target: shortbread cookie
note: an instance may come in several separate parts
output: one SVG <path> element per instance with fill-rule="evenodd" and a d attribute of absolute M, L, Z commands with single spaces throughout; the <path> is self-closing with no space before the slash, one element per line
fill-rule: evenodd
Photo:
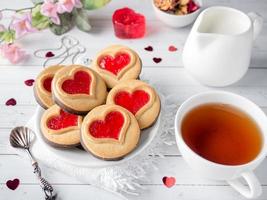
<path fill-rule="evenodd" d="M 139 80 L 129 80 L 120 83 L 113 88 L 109 93 L 107 99 L 107 104 L 115 104 L 121 106 L 125 108 L 135 115 L 141 129 L 147 128 L 153 124 L 157 118 L 160 112 L 160 99 L 155 90 L 150 86 L 146 83 Z"/>
<path fill-rule="evenodd" d="M 82 117 L 77 115 L 71 114 L 66 112 L 56 105 L 54 105 L 48 109 L 44 112 L 40 122 L 41 132 L 43 137 L 46 142 L 52 146 L 57 147 L 65 147 L 63 148 L 78 146 L 80 143 L 80 129 L 82 122 Z"/>
<path fill-rule="evenodd" d="M 65 67 L 57 72 L 53 79 L 52 86 L 52 92 L 55 103 L 65 110 L 71 113 L 76 114 L 84 115 L 88 113 L 93 108 L 104 103 L 106 98 L 107 93 L 107 89 L 105 83 L 101 77 L 94 71 L 90 68 L 79 65 L 71 65 Z"/>
<path fill-rule="evenodd" d="M 118 45 L 114 45 L 106 48 L 99 52 L 94 60 L 92 64 L 92 66 L 102 77 L 105 81 L 109 89 L 113 87 L 120 82 L 124 80 L 135 79 L 137 79 L 141 71 L 142 65 L 141 61 L 137 53 L 131 49 L 125 46 Z"/>
<path fill-rule="evenodd" d="M 35 81 L 34 88 L 34 95 L 36 100 L 39 105 L 45 109 L 46 109 L 54 105 L 54 102 L 52 98 L 51 87 L 52 80 L 56 72 L 64 67 L 65 66 L 59 65 L 54 65 L 56 66 L 51 66 L 44 69 L 38 76 Z"/>
<path fill-rule="evenodd" d="M 86 115 L 82 124 L 81 133 L 81 143 L 86 150 L 91 153 L 95 156 L 102 159 L 107 160 L 117 160 L 121 159 L 135 149 L 138 143 L 140 136 L 140 131 L 137 120 L 135 119 L 134 115 L 122 107 L 115 105 L 103 105 L 95 108 Z"/>

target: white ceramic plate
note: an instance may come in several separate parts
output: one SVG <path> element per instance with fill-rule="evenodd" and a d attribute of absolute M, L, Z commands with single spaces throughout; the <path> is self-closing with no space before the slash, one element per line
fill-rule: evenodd
<path fill-rule="evenodd" d="M 105 167 L 120 164 L 130 160 L 140 154 L 143 150 L 147 148 L 157 133 L 160 125 L 160 123 L 161 113 L 159 116 L 157 120 L 152 127 L 146 129 L 141 132 L 141 137 L 138 145 L 136 149 L 128 155 L 121 160 L 117 161 L 106 161 L 96 158 L 89 153 L 80 149 L 76 148 L 70 149 L 65 149 L 55 148 L 50 146 L 46 143 L 44 141 L 41 135 L 40 129 L 40 125 L 41 117 L 44 111 L 44 109 L 40 107 L 38 107 L 36 111 L 35 131 L 37 136 L 37 139 L 47 148 L 60 159 L 73 165 L 87 167 Z"/>

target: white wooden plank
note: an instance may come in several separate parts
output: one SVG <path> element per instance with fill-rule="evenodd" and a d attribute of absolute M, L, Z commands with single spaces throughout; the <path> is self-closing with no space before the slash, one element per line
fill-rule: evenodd
<path fill-rule="evenodd" d="M 164 199 L 169 200 L 173 200 L 177 199 L 182 200 L 201 200 L 205 199 L 228 200 L 244 200 L 244 198 L 235 191 L 229 186 L 192 186 L 176 185 L 171 188 L 167 188 L 162 185 L 153 185 L 148 187 L 148 189 L 143 191 L 140 196 L 131 196 L 127 199 L 133 200 Z M 125 199 L 119 196 L 88 185 L 55 185 L 55 190 L 58 191 L 59 200 L 86 200 L 91 199 L 104 200 L 108 199 L 116 200 L 120 200 Z M 0 185 L 1 200 L 20 199 L 18 200 L 40 199 L 43 197 L 40 189 L 38 185 L 26 185 L 22 184 L 17 190 L 13 191 L 7 189 L 5 185 Z M 267 192 L 267 188 L 265 185 L 263 188 L 263 194 L 256 200 L 266 200 Z"/>
<path fill-rule="evenodd" d="M 200 175 L 195 173 L 187 164 L 181 156 L 177 156 L 175 157 L 171 157 L 159 158 L 156 160 L 159 164 L 158 166 L 158 170 L 151 170 L 149 174 L 148 173 L 149 182 L 143 182 L 143 184 L 162 184 L 162 178 L 165 176 L 172 176 L 176 178 L 176 184 L 183 185 L 214 185 L 223 186 L 228 184 L 223 181 L 216 181 L 207 179 L 200 177 Z M 28 184 L 37 183 L 31 167 L 29 161 L 23 160 L 19 157 L 14 155 L 0 155 L 0 171 L 4 173 L 0 177 L 0 183 L 5 183 L 9 178 L 16 177 L 20 179 L 22 183 Z M 70 176 L 70 177 L 55 170 L 42 166 L 43 175 L 53 184 L 82 184 L 74 178 Z M 266 172 L 267 162 L 266 158 L 261 165 L 255 170 L 255 172 L 260 181 L 261 185 L 267 185 L 267 176 Z M 19 167 L 20 170 L 18 170 L 18 165 Z"/>

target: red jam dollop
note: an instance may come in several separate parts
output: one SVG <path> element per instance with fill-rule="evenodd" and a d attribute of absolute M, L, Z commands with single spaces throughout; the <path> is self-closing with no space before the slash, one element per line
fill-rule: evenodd
<path fill-rule="evenodd" d="M 150 98 L 149 94 L 143 90 L 136 90 L 131 94 L 126 91 L 122 91 L 117 93 L 114 98 L 114 100 L 115 104 L 119 105 L 125 108 L 131 112 L 135 115 L 143 106 L 147 104 Z"/>
<path fill-rule="evenodd" d="M 137 13 L 133 10 L 129 8 L 125 7 L 126 8 L 119 9 L 115 11 L 112 18 L 115 35 L 119 38 L 125 39 L 142 38 L 145 34 L 146 27 L 145 18 L 142 14 Z"/>
<path fill-rule="evenodd" d="M 53 130 L 57 130 L 73 126 L 77 126 L 78 124 L 78 115 L 71 114 L 66 112 L 61 109 L 60 111 L 60 115 L 51 117 L 47 122 L 47 126 L 48 128 Z"/>
<path fill-rule="evenodd" d="M 116 111 L 112 111 L 106 115 L 105 120 L 96 120 L 91 123 L 89 127 L 89 132 L 93 137 L 98 138 L 106 138 L 119 139 L 120 133 L 124 123 L 124 117 L 121 112 Z"/>
<path fill-rule="evenodd" d="M 74 79 L 68 79 L 63 82 L 62 87 L 63 91 L 69 94 L 90 94 L 90 87 L 92 79 L 91 77 L 87 72 L 83 71 L 77 71 L 74 75 Z"/>
<path fill-rule="evenodd" d="M 44 78 L 43 84 L 43 88 L 44 86 L 45 90 L 51 93 L 51 84 L 53 79 L 53 75 L 52 77 L 47 77 L 45 80 Z"/>
<path fill-rule="evenodd" d="M 111 72 L 112 73 L 116 75 L 125 67 L 130 63 L 131 59 L 129 54 L 127 53 L 121 52 L 119 53 L 118 53 L 113 57 L 109 55 L 105 55 L 100 58 L 98 62 L 98 66 L 99 65 L 101 69 L 104 69 Z"/>

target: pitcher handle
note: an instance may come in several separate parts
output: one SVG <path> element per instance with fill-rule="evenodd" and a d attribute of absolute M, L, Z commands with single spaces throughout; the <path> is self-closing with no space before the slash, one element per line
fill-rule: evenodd
<path fill-rule="evenodd" d="M 243 184 L 240 180 L 237 179 L 231 180 L 228 181 L 229 185 L 231 186 L 241 194 L 245 197 L 250 199 L 259 197 L 261 195 L 262 191 L 261 185 L 253 172 L 245 172 L 241 174 L 241 177 L 243 177 L 247 184 L 247 186 Z"/>
<path fill-rule="evenodd" d="M 255 40 L 258 36 L 262 29 L 263 25 L 263 17 L 257 13 L 253 12 L 249 12 L 251 13 L 248 13 L 249 18 L 252 20 L 253 28 L 253 39 Z"/>

